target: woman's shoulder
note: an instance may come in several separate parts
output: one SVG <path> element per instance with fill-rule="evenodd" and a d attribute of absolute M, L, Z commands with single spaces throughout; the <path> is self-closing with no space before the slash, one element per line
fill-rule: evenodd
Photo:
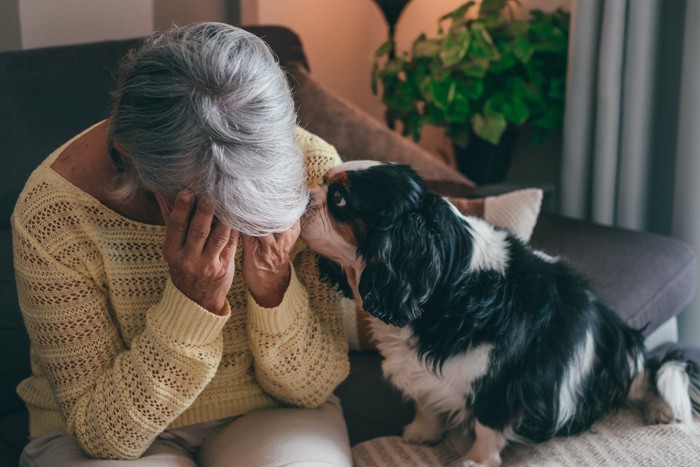
<path fill-rule="evenodd" d="M 27 181 L 16 202 L 12 218 L 16 220 L 28 220 L 36 218 L 37 214 L 42 213 L 46 213 L 50 218 L 50 212 L 58 205 L 66 206 L 75 202 L 76 195 L 61 182 L 60 176 L 53 171 L 50 165 L 55 158 L 52 154 L 33 171 Z"/>
<path fill-rule="evenodd" d="M 332 167 L 341 163 L 342 161 L 338 153 L 334 147 L 318 136 L 298 126 L 295 133 L 296 141 L 304 156 L 305 162 L 305 169 L 307 176 L 307 186 L 317 186 L 325 172 Z"/>
<path fill-rule="evenodd" d="M 81 192 L 72 189 L 67 182 L 63 182 L 58 174 L 54 173 L 47 163 L 43 163 L 31 174 L 15 205 L 11 220 L 14 229 L 23 231 L 25 235 L 31 236 L 39 242 L 44 243 L 50 238 L 76 235 L 76 229 L 81 223 L 82 213 L 88 200 L 84 199 L 87 195 L 81 197 Z"/>
<path fill-rule="evenodd" d="M 97 124 L 72 138 L 54 151 L 32 172 L 17 200 L 12 217 L 16 221 L 26 220 L 36 222 L 37 214 L 45 213 L 44 219 L 48 219 L 52 217 L 51 213 L 57 210 L 64 214 L 65 209 L 74 204 L 83 204 L 91 196 L 70 183 L 66 178 L 61 176 L 53 167 L 72 146 L 86 134 L 94 128 Z"/>

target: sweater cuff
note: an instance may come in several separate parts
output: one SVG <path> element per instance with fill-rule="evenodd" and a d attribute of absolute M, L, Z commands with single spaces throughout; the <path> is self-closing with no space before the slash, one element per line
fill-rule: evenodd
<path fill-rule="evenodd" d="M 149 310 L 148 322 L 152 329 L 167 339 L 199 345 L 205 345 L 210 343 L 220 336 L 223 328 L 231 314 L 230 304 L 226 301 L 223 315 L 213 314 L 193 301 L 185 295 L 168 279 L 160 302 Z"/>
<path fill-rule="evenodd" d="M 263 332 L 273 334 L 285 331 L 299 315 L 306 312 L 309 306 L 307 292 L 298 279 L 294 268 L 292 264 L 291 269 L 290 281 L 280 304 L 273 308 L 266 308 L 259 305 L 248 290 L 247 297 L 249 316 L 249 321 L 251 325 Z"/>

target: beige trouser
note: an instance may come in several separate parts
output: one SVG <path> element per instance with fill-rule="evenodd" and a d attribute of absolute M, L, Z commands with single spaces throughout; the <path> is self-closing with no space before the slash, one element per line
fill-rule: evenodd
<path fill-rule="evenodd" d="M 140 459 L 133 461 L 116 461 L 91 459 L 87 457 L 74 438 L 62 432 L 52 432 L 33 439 L 25 448 L 20 461 L 20 467 L 68 466 L 103 467 L 116 466 L 211 467 L 235 466 L 250 467 L 287 466 L 352 466 L 348 435 L 338 397 L 332 396 L 326 403 L 317 409 L 264 409 L 224 421 L 206 423 L 164 432 L 156 440 Z"/>

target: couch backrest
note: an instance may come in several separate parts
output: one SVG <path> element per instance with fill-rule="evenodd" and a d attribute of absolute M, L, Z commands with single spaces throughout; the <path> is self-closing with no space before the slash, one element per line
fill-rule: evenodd
<path fill-rule="evenodd" d="M 21 408 L 22 404 L 15 392 L 16 383 L 29 374 L 28 338 L 24 329 L 17 301 L 12 257 L 9 221 L 16 200 L 30 173 L 51 152 L 73 135 L 105 117 L 109 109 L 109 90 L 114 86 L 113 72 L 120 58 L 134 41 L 114 41 L 101 43 L 0 53 L 0 168 L 2 179 L 0 191 L 0 354 L 5 356 L 0 369 L 0 410 L 2 414 Z"/>
<path fill-rule="evenodd" d="M 8 226 L 10 215 L 17 197 L 30 173 L 48 154 L 78 132 L 105 117 L 109 109 L 109 93 L 114 83 L 113 74 L 119 59 L 135 41 L 113 41 L 100 43 L 0 53 L 0 142 L 0 164 L 4 179 L 0 187 L 0 228 Z"/>
<path fill-rule="evenodd" d="M 107 116 L 110 104 L 110 93 L 114 84 L 114 72 L 120 59 L 130 47 L 137 43 L 135 39 L 0 53 L 0 173 L 2 177 L 0 184 L 0 353 L 4 360 L 0 368 L 0 415 L 17 410 L 23 406 L 15 391 L 17 383 L 29 374 L 29 344 L 17 302 L 12 256 L 9 220 L 18 196 L 32 170 L 55 149 L 74 135 Z M 283 64 L 291 60 L 307 64 L 299 39 L 292 31 L 281 27 L 258 26 L 245 28 L 267 40 Z"/>

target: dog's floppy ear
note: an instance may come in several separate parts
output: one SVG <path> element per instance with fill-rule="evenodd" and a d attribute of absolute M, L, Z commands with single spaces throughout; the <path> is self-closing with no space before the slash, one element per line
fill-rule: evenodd
<path fill-rule="evenodd" d="M 318 261 L 319 271 L 321 279 L 337 287 L 344 297 L 352 299 L 355 298 L 346 276 L 342 268 L 339 264 L 328 258 L 318 255 Z"/>
<path fill-rule="evenodd" d="M 376 317 L 389 324 L 400 327 L 404 326 L 420 316 L 423 307 L 430 297 L 439 279 L 443 259 L 434 230 L 428 218 L 430 214 L 421 209 L 417 212 L 408 212 L 396 219 L 382 229 L 378 229 L 376 235 L 368 240 L 364 253 L 365 267 L 360 278 L 358 289 L 363 301 L 364 309 Z"/>

